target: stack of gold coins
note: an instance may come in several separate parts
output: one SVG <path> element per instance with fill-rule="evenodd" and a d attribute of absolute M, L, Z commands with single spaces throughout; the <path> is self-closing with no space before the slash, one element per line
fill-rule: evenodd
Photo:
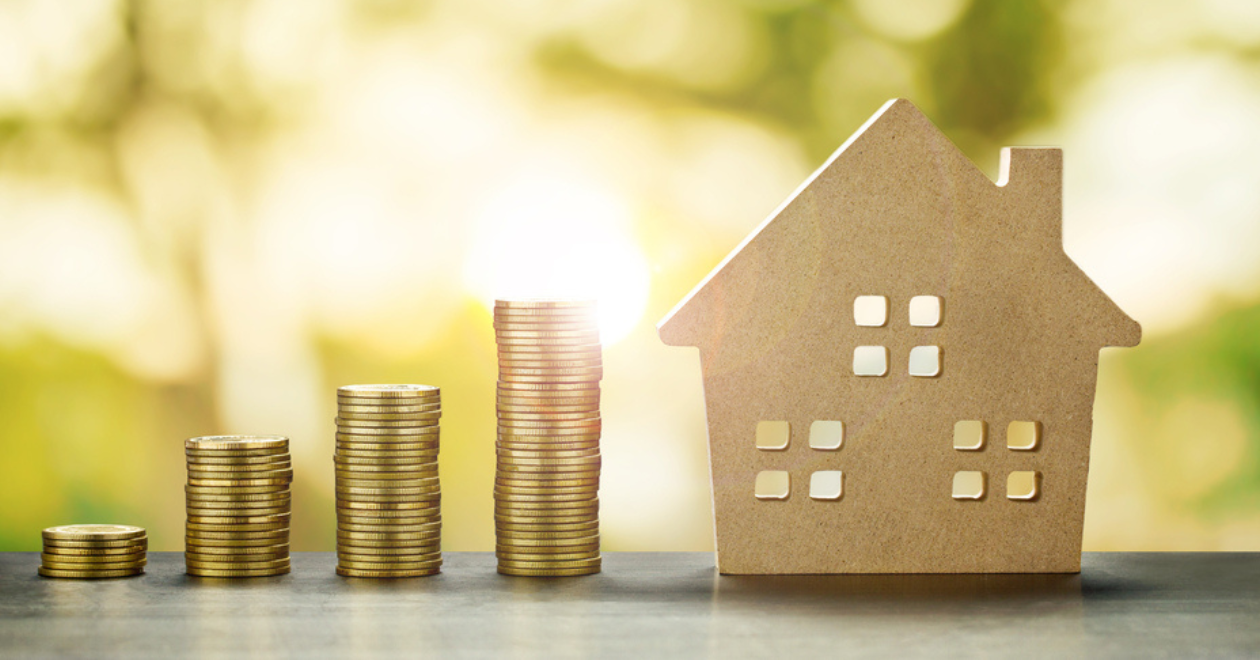
<path fill-rule="evenodd" d="M 598 494 L 600 467 L 600 380 L 602 376 L 602 355 L 593 301 L 497 301 L 494 319 L 499 356 L 497 465 L 495 490 L 496 547 L 499 573 L 523 576 L 566 576 L 596 573 L 602 568 L 599 545 Z"/>
<path fill-rule="evenodd" d="M 281 436 L 235 435 L 191 438 L 185 442 L 188 476 L 186 488 L 186 570 L 189 575 L 226 578 L 274 576 L 290 572 L 289 537 L 291 510 L 290 486 L 293 476 L 288 439 Z"/>
<path fill-rule="evenodd" d="M 438 574 L 442 565 L 440 489 L 438 471 L 440 403 L 440 388 L 422 385 L 354 385 L 339 388 L 336 445 L 334 458 L 338 528 L 337 534 L 338 564 L 335 572 L 346 577 L 387 578 L 416 577 Z"/>
<path fill-rule="evenodd" d="M 40 576 L 62 578 L 104 578 L 123 577 L 143 574 L 146 563 L 147 539 L 145 528 L 124 525 L 83 524 L 52 527 L 42 530 L 43 544 L 42 563 L 38 570 Z"/>

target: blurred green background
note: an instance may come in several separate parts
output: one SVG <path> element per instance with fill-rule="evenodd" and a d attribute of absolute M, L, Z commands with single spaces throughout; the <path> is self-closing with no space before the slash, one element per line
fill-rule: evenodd
<path fill-rule="evenodd" d="M 488 304 L 497 295 L 598 295 L 606 341 L 603 527 L 606 550 L 709 549 L 713 539 L 698 356 L 659 344 L 653 324 L 888 98 L 910 97 L 986 172 L 995 176 L 1000 146 L 1051 144 L 1066 148 L 1065 249 L 1147 332 L 1138 349 L 1104 353 L 1098 396 L 1085 539 L 1086 549 L 1260 549 L 1260 4 L 1249 0 L 982 1 L 978 0 L 502 0 L 0 1 L 0 550 L 35 550 L 42 527 L 75 522 L 119 522 L 148 526 L 154 550 L 182 548 L 183 438 L 210 433 L 280 433 L 294 439 L 294 549 L 333 549 L 332 442 L 335 386 L 355 382 L 422 382 L 443 387 L 444 536 L 448 550 L 491 549 L 495 359 Z"/>

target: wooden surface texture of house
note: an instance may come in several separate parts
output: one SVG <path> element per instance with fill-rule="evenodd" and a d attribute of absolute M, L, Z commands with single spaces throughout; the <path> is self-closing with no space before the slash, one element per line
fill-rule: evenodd
<path fill-rule="evenodd" d="M 699 347 L 706 402 L 719 570 L 724 573 L 1076 572 L 1079 568 L 1094 396 L 1100 348 L 1137 345 L 1141 330 L 1065 255 L 1061 240 L 1062 154 L 1058 149 L 1010 148 L 1003 150 L 1001 179 L 993 183 L 909 102 L 891 100 L 660 323 L 659 334 L 666 344 Z"/>

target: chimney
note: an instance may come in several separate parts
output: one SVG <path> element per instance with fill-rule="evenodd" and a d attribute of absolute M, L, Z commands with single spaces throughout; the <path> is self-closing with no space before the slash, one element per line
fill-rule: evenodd
<path fill-rule="evenodd" d="M 1063 167 L 1062 150 L 1058 148 L 1042 147 L 1006 147 L 1001 150 L 1000 175 L 997 183 L 1012 206 L 1024 209 L 1029 228 L 1034 228 L 1044 237 L 1062 243 L 1062 199 Z"/>

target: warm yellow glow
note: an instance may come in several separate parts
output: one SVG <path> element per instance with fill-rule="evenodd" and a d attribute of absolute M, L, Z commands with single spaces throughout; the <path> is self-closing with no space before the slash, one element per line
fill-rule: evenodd
<path fill-rule="evenodd" d="M 464 276 L 467 287 L 489 307 L 496 298 L 594 298 L 599 302 L 601 339 L 607 346 L 627 336 L 644 315 L 648 295 L 649 275 L 646 260 L 629 230 L 630 214 L 623 201 L 594 183 L 576 178 L 536 175 L 521 178 L 493 193 L 479 213 Z"/>

